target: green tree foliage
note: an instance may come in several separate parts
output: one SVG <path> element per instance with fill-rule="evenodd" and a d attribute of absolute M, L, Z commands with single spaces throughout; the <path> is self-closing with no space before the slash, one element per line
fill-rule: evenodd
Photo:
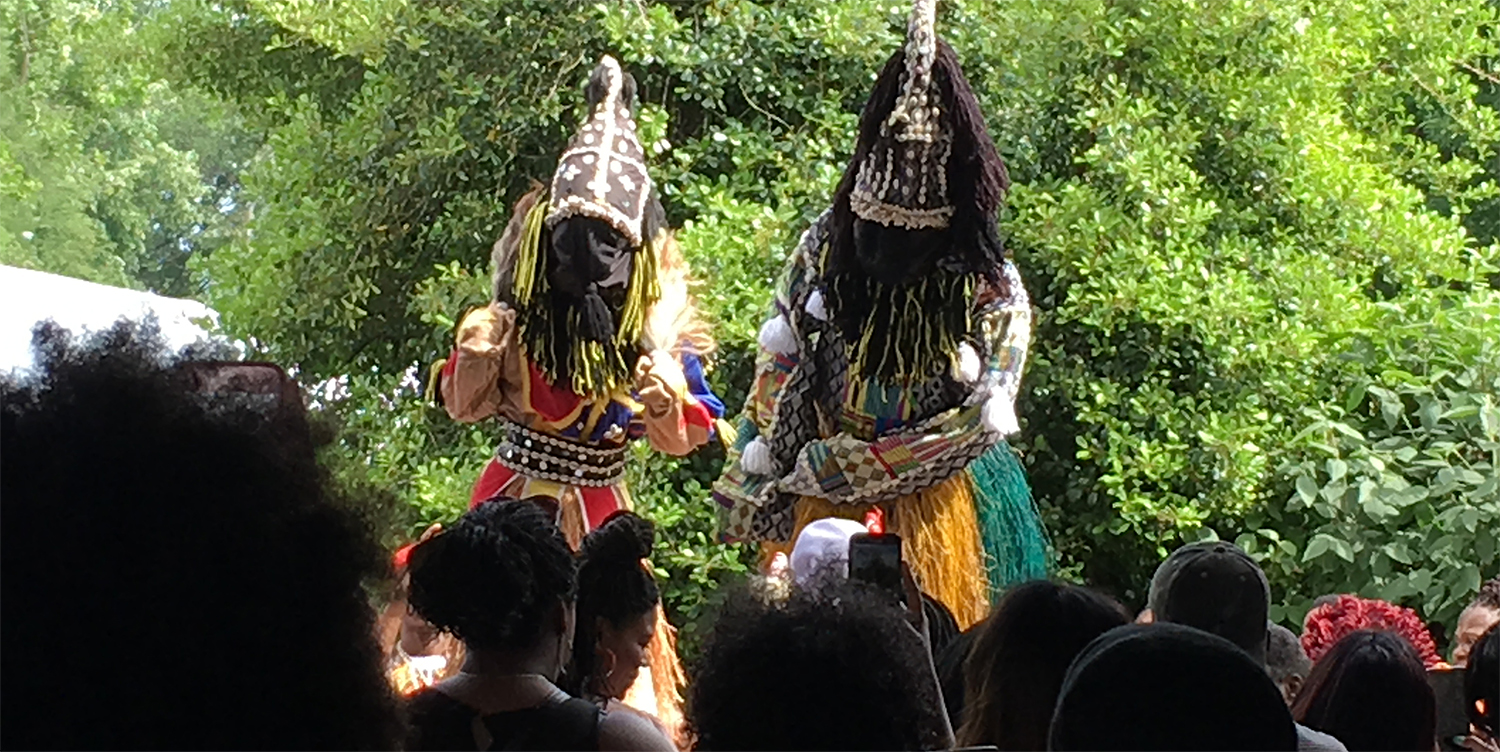
<path fill-rule="evenodd" d="M 1284 505 L 1269 504 L 1246 516 L 1239 542 L 1260 557 L 1275 578 L 1299 582 L 1302 597 L 1283 604 L 1278 615 L 1296 620 L 1309 608 L 1308 597 L 1325 592 L 1356 591 L 1419 606 L 1429 617 L 1451 624 L 1485 577 L 1494 575 L 1500 517 L 1500 364 L 1494 333 L 1500 325 L 1500 301 L 1490 296 L 1462 301 L 1414 302 L 1390 310 L 1396 322 L 1380 332 L 1362 332 L 1348 355 L 1365 369 L 1341 398 L 1304 409 L 1308 423 L 1291 442 L 1306 458 L 1280 468 L 1294 486 Z"/>
<path fill-rule="evenodd" d="M 254 152 L 257 144 L 220 102 L 192 90 L 176 91 L 155 74 L 143 49 L 152 46 L 133 5 L 76 0 L 0 0 L 0 157 L 0 262 L 179 296 L 199 293 L 203 280 L 188 269 L 188 258 L 217 249 L 245 218 L 234 205 L 235 174 Z"/>
<path fill-rule="evenodd" d="M 1084 0 L 945 1 L 939 23 L 961 57 L 1016 181 L 1003 225 L 1039 309 L 1019 444 L 1061 555 L 1062 572 L 1136 600 L 1160 556 L 1185 540 L 1218 535 L 1250 543 L 1272 573 L 1283 618 L 1297 619 L 1308 598 L 1333 589 L 1392 595 L 1448 616 L 1479 573 L 1495 569 L 1493 419 L 1497 352 L 1478 331 L 1494 331 L 1494 175 L 1500 124 L 1491 105 L 1494 11 L 1482 0 L 1331 0 L 1327 2 Z M 346 423 L 343 473 L 396 490 L 404 535 L 457 512 L 492 443 L 486 427 L 457 426 L 419 399 L 426 364 L 446 353 L 455 314 L 487 297 L 489 248 L 528 182 L 546 178 L 580 115 L 580 86 L 600 53 L 616 53 L 641 82 L 643 139 L 721 346 L 712 378 L 734 410 L 743 400 L 755 332 L 774 277 L 802 226 L 825 205 L 850 151 L 858 111 L 879 65 L 898 44 L 907 4 L 898 0 L 625 2 L 393 0 L 371 3 L 176 0 L 154 19 L 165 72 L 231 103 L 266 137 L 266 152 L 239 175 L 251 229 L 206 259 L 212 301 L 231 330 L 326 389 L 319 403 Z M 689 623 L 722 578 L 745 570 L 754 553 L 714 543 L 706 492 L 723 458 L 715 449 L 682 461 L 641 455 L 631 477 L 640 506 L 662 523 L 669 606 Z"/>
<path fill-rule="evenodd" d="M 1025 14 L 1016 3 L 995 12 L 1033 23 L 1015 26 L 988 90 L 1002 95 L 990 111 L 1001 118 L 1019 179 L 1007 225 L 1043 313 L 1036 334 L 1030 391 L 1023 403 L 1032 478 L 1071 571 L 1138 599 L 1154 563 L 1185 538 L 1240 534 L 1250 517 L 1281 505 L 1286 493 L 1274 470 L 1300 450 L 1292 439 L 1307 424 L 1304 407 L 1339 400 L 1351 382 L 1390 362 L 1359 363 L 1351 354 L 1382 350 L 1368 338 L 1438 307 L 1437 297 L 1493 301 L 1493 292 L 1477 284 L 1494 261 L 1494 249 L 1470 243 L 1462 228 L 1463 212 L 1494 189 L 1473 181 L 1480 165 L 1413 135 L 1439 114 L 1493 160 L 1495 113 L 1473 103 L 1474 85 L 1456 67 L 1490 47 L 1480 30 L 1493 19 L 1484 3 L 1099 3 L 1038 4 Z M 1307 599 L 1339 584 L 1310 582 L 1293 566 L 1277 584 L 1289 600 Z M 1460 336 L 1467 319 L 1427 330 L 1441 339 Z M 1432 198 L 1441 194 L 1448 211 L 1432 211 Z M 1300 550 L 1307 539 L 1286 529 Z"/>

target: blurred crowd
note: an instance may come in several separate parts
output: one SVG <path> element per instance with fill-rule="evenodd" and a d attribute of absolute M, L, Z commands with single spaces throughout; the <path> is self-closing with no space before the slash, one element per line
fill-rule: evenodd
<path fill-rule="evenodd" d="M 1256 561 L 1231 544 L 1213 541 L 1184 546 L 1159 565 L 1140 614 L 1087 587 L 1041 579 L 1005 591 L 986 618 L 967 631 L 905 571 L 899 588 L 878 586 L 849 574 L 850 543 L 865 527 L 833 518 L 808 525 L 787 557 L 725 593 L 687 677 L 649 676 L 662 600 L 650 559 L 656 534 L 649 520 L 619 511 L 571 550 L 548 507 L 525 499 L 492 498 L 389 556 L 378 547 L 356 501 L 344 498 L 314 457 L 325 436 L 308 423 L 288 379 L 273 367 L 204 367 L 167 358 L 149 334 L 123 325 L 80 346 L 56 329 L 41 332 L 35 372 L 0 382 L 0 553 L 1 651 L 0 744 L 7 748 L 706 750 L 1056 749 L 1061 750 L 1500 750 L 1500 578 L 1485 582 L 1454 626 L 1447 661 L 1418 614 L 1399 605 L 1342 593 L 1318 600 L 1296 633 L 1269 620 L 1272 592 Z M 640 710 L 630 694 L 652 680 L 686 686 L 683 718 Z"/>

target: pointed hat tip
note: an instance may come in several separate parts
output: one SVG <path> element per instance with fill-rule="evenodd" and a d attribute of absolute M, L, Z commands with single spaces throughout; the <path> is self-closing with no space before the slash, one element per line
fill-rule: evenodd
<path fill-rule="evenodd" d="M 935 37 L 935 25 L 937 0 L 913 0 L 912 8 L 908 23 L 908 38 Z"/>

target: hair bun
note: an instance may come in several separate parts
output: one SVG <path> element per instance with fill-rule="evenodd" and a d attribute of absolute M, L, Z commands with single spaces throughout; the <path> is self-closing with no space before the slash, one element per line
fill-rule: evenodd
<path fill-rule="evenodd" d="M 628 511 L 621 511 L 613 514 L 598 528 L 586 536 L 581 546 L 581 553 L 586 560 L 593 561 L 605 560 L 634 562 L 650 557 L 655 537 L 653 523 Z"/>

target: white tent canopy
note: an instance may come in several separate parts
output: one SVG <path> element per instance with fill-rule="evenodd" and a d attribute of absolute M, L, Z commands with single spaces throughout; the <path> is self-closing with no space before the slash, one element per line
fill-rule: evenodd
<path fill-rule="evenodd" d="M 33 363 L 31 344 L 33 327 L 41 321 L 51 319 L 77 336 L 106 329 L 122 318 L 138 322 L 155 315 L 166 344 L 174 350 L 202 341 L 213 340 L 209 329 L 217 324 L 217 313 L 203 304 L 193 300 L 163 297 L 151 293 L 110 286 L 42 272 L 0 265 L 0 373 L 30 368 Z"/>

